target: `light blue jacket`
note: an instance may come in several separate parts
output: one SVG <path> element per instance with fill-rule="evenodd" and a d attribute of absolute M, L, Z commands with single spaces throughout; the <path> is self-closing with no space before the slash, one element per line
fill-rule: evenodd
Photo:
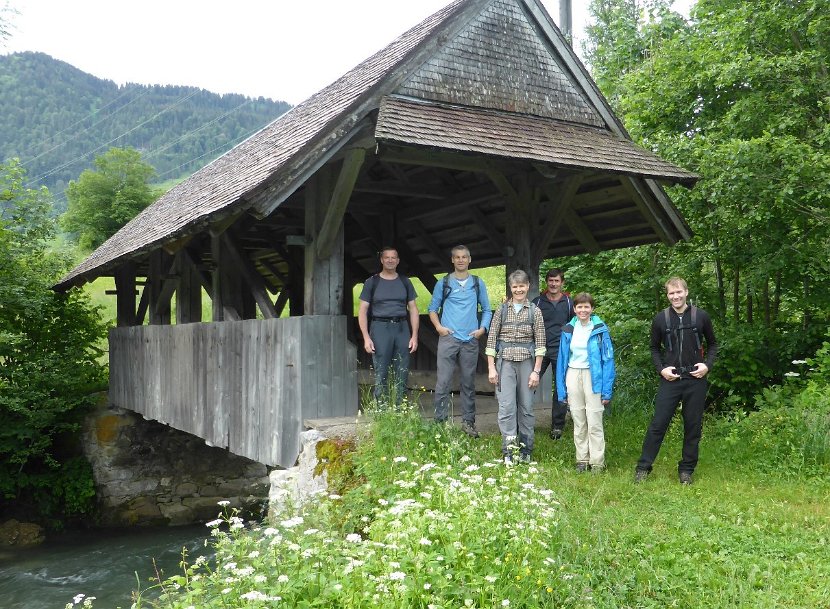
<path fill-rule="evenodd" d="M 594 325 L 588 341 L 588 359 L 593 393 L 599 393 L 602 400 L 611 400 L 615 376 L 614 351 L 607 325 L 597 315 L 592 315 L 591 320 Z M 575 324 L 580 322 L 575 315 L 568 324 L 563 327 L 560 342 L 559 354 L 557 360 L 556 383 L 558 401 L 566 401 L 567 393 L 565 379 L 571 355 L 571 343 Z"/>

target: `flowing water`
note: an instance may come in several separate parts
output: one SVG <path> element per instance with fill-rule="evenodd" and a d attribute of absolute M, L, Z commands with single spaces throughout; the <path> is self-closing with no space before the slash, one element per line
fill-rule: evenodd
<path fill-rule="evenodd" d="M 155 573 L 153 558 L 165 577 L 181 573 L 179 565 L 182 558 L 182 549 L 186 547 L 189 561 L 211 550 L 203 545 L 210 532 L 204 525 L 183 527 L 73 532 L 54 537 L 40 546 L 24 550 L 0 550 L 0 609 L 63 609 L 78 593 L 96 597 L 93 605 L 95 609 L 129 608 L 132 602 L 130 593 L 138 588 L 137 572 L 142 590 L 148 588 Z"/>

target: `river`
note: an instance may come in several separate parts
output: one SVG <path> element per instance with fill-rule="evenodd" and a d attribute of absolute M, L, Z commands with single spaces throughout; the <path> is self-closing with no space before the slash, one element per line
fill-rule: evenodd
<path fill-rule="evenodd" d="M 149 587 L 154 573 L 153 558 L 166 577 L 179 573 L 183 546 L 191 560 L 210 551 L 204 547 L 204 541 L 210 537 L 210 530 L 203 525 L 194 526 L 161 528 L 72 532 L 55 536 L 40 546 L 23 550 L 0 550 L 0 609 L 63 609 L 78 593 L 96 597 L 94 609 L 130 609 L 131 594 L 138 586 L 136 572 L 143 588 Z"/>

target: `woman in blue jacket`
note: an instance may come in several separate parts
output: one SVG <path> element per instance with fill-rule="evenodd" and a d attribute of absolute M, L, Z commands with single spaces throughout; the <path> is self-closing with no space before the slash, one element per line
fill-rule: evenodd
<path fill-rule="evenodd" d="M 568 403 L 573 421 L 577 472 L 585 472 L 590 468 L 597 473 L 605 468 L 605 443 L 603 423 L 604 407 L 611 401 L 615 372 L 613 347 L 607 325 L 597 316 L 593 314 L 594 301 L 590 294 L 582 292 L 573 298 L 575 315 L 562 331 L 557 367 L 556 380 L 558 399 Z"/>

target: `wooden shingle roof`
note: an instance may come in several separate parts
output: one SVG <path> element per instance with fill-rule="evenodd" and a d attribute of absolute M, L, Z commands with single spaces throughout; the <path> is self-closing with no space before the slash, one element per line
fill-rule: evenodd
<path fill-rule="evenodd" d="M 289 198 L 358 131 L 371 127 L 371 138 L 404 146 L 430 148 L 550 165 L 571 170 L 616 173 L 638 181 L 616 186 L 632 198 L 630 209 L 649 209 L 651 227 L 625 237 L 613 236 L 601 246 L 618 247 L 661 240 L 671 242 L 690 236 L 690 231 L 654 179 L 690 185 L 696 177 L 635 146 L 538 0 L 455 0 L 344 75 L 166 193 L 108 240 L 54 286 L 60 291 L 113 271 L 122 261 L 145 259 L 148 252 L 202 232 L 211 225 L 245 212 L 257 218 L 267 217 L 288 200 L 296 210 L 299 202 Z M 563 239 L 561 248 L 548 250 L 550 255 L 577 253 L 581 246 Z M 364 171 L 355 190 L 377 188 Z"/>
<path fill-rule="evenodd" d="M 534 116 L 390 97 L 385 97 L 381 103 L 376 132 L 377 140 L 432 147 L 463 152 L 472 152 L 513 159 L 518 158 L 548 163 L 561 167 L 592 169 L 641 177 L 693 184 L 698 176 L 661 159 L 652 153 L 605 129 Z"/>

